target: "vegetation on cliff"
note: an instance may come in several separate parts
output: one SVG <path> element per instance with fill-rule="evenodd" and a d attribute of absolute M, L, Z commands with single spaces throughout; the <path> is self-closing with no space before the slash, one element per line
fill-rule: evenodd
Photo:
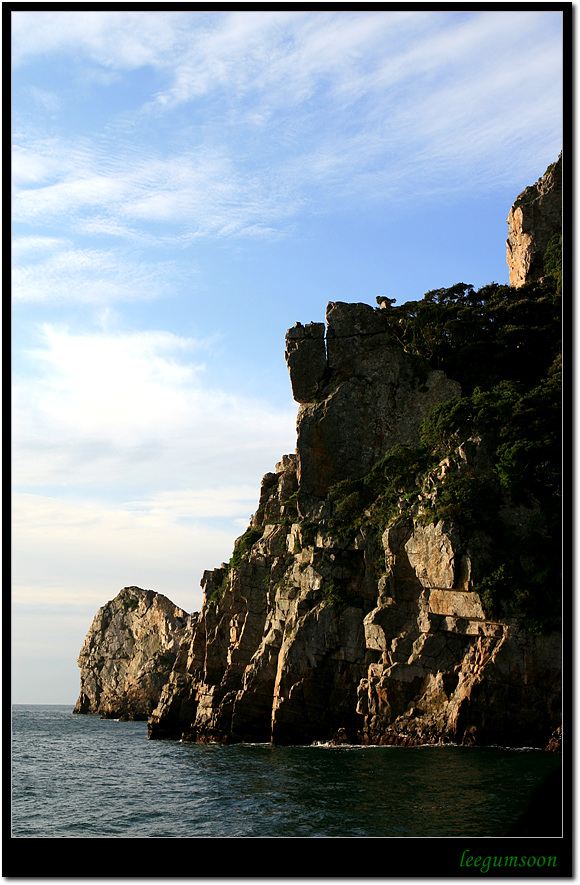
<path fill-rule="evenodd" d="M 150 738 L 297 743 L 326 740 L 372 743 L 499 743 L 506 746 L 557 746 L 561 721 L 561 416 L 561 245 L 552 200 L 534 203 L 537 215 L 547 210 L 540 246 L 533 238 L 534 274 L 526 283 L 527 252 L 519 254 L 517 285 L 490 284 L 477 291 L 465 283 L 428 292 L 423 299 L 396 306 L 328 302 L 325 323 L 297 324 L 287 332 L 285 353 L 294 398 L 299 404 L 296 449 L 262 477 L 258 507 L 228 562 L 203 574 L 204 605 L 198 619 L 188 621 L 173 668 L 149 720 Z M 134 624 L 134 589 L 123 597 L 121 635 Z"/>
<path fill-rule="evenodd" d="M 381 532 L 411 507 L 415 515 L 427 521 L 442 519 L 459 524 L 465 534 L 485 533 L 491 552 L 488 569 L 478 586 L 488 616 L 522 614 L 530 631 L 543 633 L 558 627 L 561 603 L 560 541 L 561 537 L 561 276 L 557 237 L 545 259 L 550 273 L 542 283 L 529 283 L 518 289 L 493 283 L 477 291 L 462 282 L 448 289 L 429 291 L 422 300 L 389 308 L 391 331 L 407 350 L 461 383 L 463 397 L 434 406 L 423 423 L 419 447 L 396 446 L 365 477 L 336 484 L 328 494 L 333 507 L 328 530 L 342 541 L 351 540 L 364 527 Z M 493 470 L 483 475 L 472 470 L 433 472 L 443 458 L 453 458 L 458 446 L 470 439 L 482 440 Z M 501 507 L 520 515 L 516 522 L 497 519 Z"/>

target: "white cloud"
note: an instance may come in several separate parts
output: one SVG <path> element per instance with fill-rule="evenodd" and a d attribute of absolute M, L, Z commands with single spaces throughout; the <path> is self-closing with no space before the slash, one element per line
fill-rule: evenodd
<path fill-rule="evenodd" d="M 59 52 L 84 52 L 93 60 L 106 67 L 132 69 L 147 65 L 157 65 L 174 52 L 181 33 L 181 29 L 188 26 L 191 20 L 189 14 L 167 12 L 66 11 L 51 11 L 37 10 L 32 12 L 12 11 L 12 58 L 15 66 L 19 66 L 35 56 Z M 31 17 L 35 23 L 31 28 Z"/>
<path fill-rule="evenodd" d="M 31 185 L 30 193 L 43 192 L 42 184 L 48 188 L 50 183 L 54 184 L 62 180 L 82 176 L 83 172 L 91 163 L 95 149 L 87 139 L 79 138 L 71 139 L 45 135 L 36 127 L 30 132 L 15 125 L 12 134 L 11 169 L 12 179 L 16 194 L 26 205 L 27 190 L 18 191 L 19 186 Z"/>
<path fill-rule="evenodd" d="M 14 239 L 12 247 L 13 266 L 12 271 L 12 299 L 15 304 L 21 302 L 43 302 L 50 305 L 67 303 L 106 304 L 113 302 L 144 300 L 172 295 L 177 271 L 169 261 L 152 262 L 146 258 L 138 260 L 134 255 L 114 249 L 89 249 L 75 248 L 71 239 L 45 236 L 23 236 Z"/>
<path fill-rule="evenodd" d="M 171 237 L 168 229 L 180 229 L 191 235 L 255 234 L 258 228 L 268 233 L 272 223 L 293 216 L 305 198 L 281 168 L 274 169 L 245 167 L 235 156 L 235 145 L 201 146 L 179 153 L 160 154 L 147 147 L 136 156 L 133 147 L 120 143 L 113 152 L 102 145 L 94 144 L 47 141 L 22 135 L 22 144 L 15 144 L 13 218 L 18 224 L 45 225 L 57 219 L 73 232 L 125 237 L 135 241 L 161 243 Z M 162 234 L 150 232 L 147 226 L 151 223 L 165 226 Z"/>
<path fill-rule="evenodd" d="M 42 327 L 42 345 L 27 354 L 35 373 L 30 377 L 15 377 L 13 387 L 13 414 L 14 436 L 13 477 L 15 485 L 35 486 L 49 484 L 114 488 L 129 485 L 146 489 L 176 489 L 190 482 L 205 487 L 208 478 L 228 484 L 227 476 L 260 477 L 271 460 L 276 461 L 295 446 L 295 408 L 275 408 L 257 398 L 235 396 L 211 383 L 211 375 L 195 357 L 211 354 L 212 341 L 201 342 L 163 332 L 78 334 L 47 324 Z"/>
<path fill-rule="evenodd" d="M 116 504 L 96 499 L 67 500 L 40 495 L 15 493 L 13 497 L 12 546 L 13 564 L 12 595 L 13 605 L 92 605 L 95 611 L 124 586 L 135 585 L 161 592 L 190 612 L 201 605 L 200 580 L 204 570 L 215 568 L 231 556 L 234 538 L 242 533 L 257 502 L 259 490 L 231 487 L 219 490 L 191 490 L 191 501 L 177 499 L 175 508 L 169 498 L 121 502 Z M 219 520 L 209 518 L 207 510 L 222 511 Z M 211 505 L 212 498 L 221 505 Z"/>
<path fill-rule="evenodd" d="M 41 236 L 24 236 L 13 239 L 12 244 L 12 257 L 17 262 L 23 259 L 28 259 L 42 257 L 47 253 L 51 254 L 58 250 L 62 249 L 66 250 L 71 248 L 71 241 L 64 238 Z"/>

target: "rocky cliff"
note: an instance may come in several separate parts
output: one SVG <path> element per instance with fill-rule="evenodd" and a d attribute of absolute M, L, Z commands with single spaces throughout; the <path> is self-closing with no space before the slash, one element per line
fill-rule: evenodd
<path fill-rule="evenodd" d="M 286 336 L 286 357 L 298 412 L 296 454 L 287 455 L 263 479 L 257 510 L 228 564 L 203 574 L 204 603 L 191 635 L 182 642 L 174 668 L 149 721 L 149 737 L 205 741 L 264 741 L 306 743 L 318 740 L 383 743 L 455 742 L 545 747 L 560 724 L 560 634 L 536 635 L 527 628 L 525 613 L 511 606 L 501 618 L 486 612 L 478 588 L 492 561 L 493 538 L 467 521 L 437 518 L 437 502 L 448 477 L 480 484 L 483 495 L 493 470 L 482 437 L 467 438 L 419 478 L 413 452 L 418 445 L 421 422 L 436 403 L 458 399 L 460 386 L 407 350 L 394 338 L 388 312 L 362 304 L 329 303 L 325 324 L 295 325 Z M 516 507 L 499 500 L 495 523 L 515 544 L 538 516 L 535 505 Z"/>
<path fill-rule="evenodd" d="M 415 743 L 449 742 L 559 748 L 561 737 L 561 646 L 560 505 L 561 337 L 559 260 L 546 261 L 557 227 L 559 160 L 536 185 L 519 196 L 510 214 L 510 286 L 490 285 L 477 292 L 464 284 L 427 293 L 423 301 L 400 306 L 328 303 L 325 322 L 297 323 L 286 335 L 286 360 L 298 409 L 296 448 L 263 477 L 256 510 L 227 563 L 202 575 L 204 598 L 200 615 L 189 618 L 163 597 L 128 587 L 97 614 L 79 657 L 83 680 L 76 712 L 149 717 L 148 737 L 204 741 Z"/>
<path fill-rule="evenodd" d="M 545 254 L 554 238 L 561 237 L 562 223 L 562 154 L 557 161 L 549 166 L 544 174 L 535 185 L 526 188 L 516 199 L 507 217 L 508 229 L 507 248 L 506 253 L 510 285 L 518 288 L 526 282 L 541 280 L 545 273 Z"/>
<path fill-rule="evenodd" d="M 431 370 L 425 361 L 411 358 L 393 337 L 387 312 L 362 304 L 330 303 L 326 311 L 326 333 L 324 323 L 297 324 L 286 334 L 286 357 L 294 399 L 298 402 L 296 461 L 298 491 L 297 496 L 298 512 L 301 517 L 318 517 L 329 510 L 324 504 L 330 487 L 345 479 L 354 479 L 364 475 L 396 444 L 417 444 L 421 422 L 434 404 L 460 396 L 460 386 L 439 370 Z"/>
<path fill-rule="evenodd" d="M 100 714 L 102 718 L 117 718 L 127 720 L 146 720 L 159 700 L 162 688 L 172 671 L 181 639 L 186 635 L 192 618 L 163 595 L 136 587 L 125 587 L 115 598 L 99 609 L 88 632 L 78 658 L 81 675 L 80 694 L 73 713 Z"/>

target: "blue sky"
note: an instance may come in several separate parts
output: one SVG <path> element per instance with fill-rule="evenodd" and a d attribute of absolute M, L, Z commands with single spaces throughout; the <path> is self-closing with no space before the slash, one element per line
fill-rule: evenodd
<path fill-rule="evenodd" d="M 323 321 L 328 300 L 375 303 L 380 294 L 404 303 L 442 285 L 508 283 L 505 247 L 507 214 L 517 194 L 540 177 L 562 148 L 562 13 L 527 9 L 475 11 L 465 10 L 339 11 L 28 11 L 12 13 L 12 298 L 13 702 L 74 704 L 80 686 L 76 658 L 96 610 L 132 583 L 162 592 L 189 612 L 201 608 L 200 575 L 227 559 L 257 506 L 261 476 L 295 446 L 296 403 L 292 400 L 284 357 L 284 332 L 296 322 Z"/>

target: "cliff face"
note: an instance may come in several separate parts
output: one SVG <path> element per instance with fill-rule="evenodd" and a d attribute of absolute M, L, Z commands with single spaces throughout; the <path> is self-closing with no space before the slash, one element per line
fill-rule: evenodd
<path fill-rule="evenodd" d="M 325 500 L 330 487 L 340 481 L 361 477 L 396 444 L 416 444 L 421 423 L 432 406 L 439 402 L 460 396 L 460 386 L 441 371 L 431 370 L 426 363 L 410 357 L 390 334 L 387 313 L 364 304 L 331 303 L 326 312 L 326 337 L 323 323 L 297 324 L 286 335 L 286 358 L 294 397 L 300 404 L 297 421 L 297 447 L 298 514 L 302 517 L 319 517 L 325 513 Z"/>
<path fill-rule="evenodd" d="M 361 510 L 361 490 L 369 486 L 378 461 L 401 445 L 416 446 L 422 418 L 434 404 L 459 397 L 459 385 L 410 355 L 389 334 L 386 312 L 361 304 L 330 303 L 325 324 L 297 325 L 288 332 L 286 354 L 294 396 L 299 403 L 296 455 L 288 455 L 263 479 L 258 508 L 228 565 L 203 573 L 204 604 L 191 634 L 183 639 L 173 670 L 149 721 L 149 738 L 297 743 L 325 740 L 383 743 L 446 741 L 545 747 L 560 724 L 560 637 L 531 635 L 516 613 L 501 619 L 488 618 L 475 588 L 489 561 L 491 539 L 451 520 L 429 520 L 442 476 L 449 473 L 484 478 L 491 468 L 481 438 L 468 439 L 434 469 L 411 496 L 402 489 L 393 512 L 384 515 L 381 495 Z M 534 515 L 505 507 L 497 515 L 507 525 L 532 519 Z"/>
<path fill-rule="evenodd" d="M 510 286 L 519 287 L 527 282 L 540 280 L 544 274 L 544 255 L 553 236 L 561 234 L 562 224 L 562 155 L 549 167 L 545 174 L 536 184 L 525 189 L 516 199 L 507 218 L 508 230 L 506 257 L 509 270 Z"/>
<path fill-rule="evenodd" d="M 128 720 L 147 719 L 159 700 L 162 688 L 172 671 L 180 642 L 190 621 L 189 616 L 163 595 L 135 587 L 126 587 L 115 598 L 99 609 L 94 618 L 79 655 L 78 664 L 81 670 L 80 694 L 73 712 L 101 714 L 102 718 L 118 718 Z"/>
<path fill-rule="evenodd" d="M 464 285 L 428 293 L 426 315 L 410 304 L 417 326 L 407 333 L 402 309 L 329 302 L 325 323 L 296 324 L 286 335 L 286 361 L 298 410 L 296 448 L 263 477 L 257 509 L 228 563 L 203 575 L 204 600 L 200 615 L 189 617 L 161 595 L 128 587 L 98 612 L 80 653 L 81 693 L 74 712 L 98 712 L 106 716 L 149 719 L 149 737 L 207 741 L 414 743 L 447 742 L 559 748 L 561 737 L 561 639 L 558 624 L 557 534 L 558 480 L 546 470 L 557 451 L 557 302 L 561 280 L 516 294 L 512 290 L 543 275 L 546 253 L 561 227 L 561 159 L 531 188 L 518 197 L 509 216 L 508 260 L 511 286 L 473 292 Z M 456 356 L 432 359 L 435 365 L 454 365 L 469 392 L 417 354 L 430 351 L 413 345 L 423 329 Z M 482 359 L 481 341 L 494 348 L 503 371 L 483 393 L 472 365 Z M 419 436 L 425 417 L 432 436 L 445 441 L 429 448 Z M 458 416 L 449 436 L 449 415 Z"/>

